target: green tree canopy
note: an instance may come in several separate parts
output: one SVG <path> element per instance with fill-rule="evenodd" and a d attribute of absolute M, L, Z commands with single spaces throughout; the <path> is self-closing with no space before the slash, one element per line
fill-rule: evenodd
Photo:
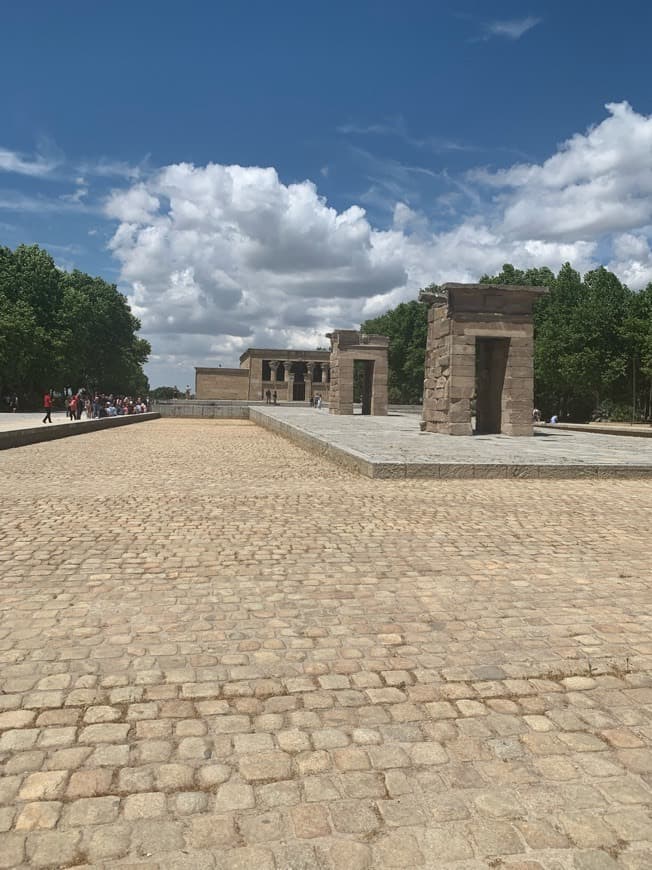
<path fill-rule="evenodd" d="M 547 267 L 523 270 L 506 263 L 499 274 L 481 276 L 480 283 L 548 286 L 551 291 L 536 302 L 534 314 L 535 401 L 545 414 L 557 413 L 575 419 L 588 419 L 595 410 L 622 419 L 631 417 L 634 395 L 638 416 L 652 417 L 652 284 L 639 292 L 632 291 L 603 266 L 582 276 L 567 262 L 556 275 Z M 421 400 L 427 332 L 427 306 L 415 301 L 402 304 L 380 316 L 362 324 L 362 330 L 388 335 L 390 339 L 389 364 L 389 397 L 393 403 L 415 403 Z"/>
<path fill-rule="evenodd" d="M 17 392 L 26 404 L 39 401 L 43 391 L 51 388 L 60 389 L 65 385 L 119 393 L 144 394 L 149 386 L 142 368 L 151 350 L 149 343 L 136 335 L 141 325 L 131 312 L 127 300 L 114 285 L 76 270 L 69 273 L 57 268 L 51 256 L 39 246 L 21 246 L 13 250 L 0 246 L 0 395 Z"/>
<path fill-rule="evenodd" d="M 390 337 L 389 354 L 389 380 L 388 385 L 389 401 L 393 403 L 415 404 L 420 402 L 423 394 L 424 366 L 427 331 L 427 306 L 417 301 L 410 301 L 399 305 L 381 316 L 365 321 L 362 325 L 362 331 L 371 334 L 380 334 Z"/>

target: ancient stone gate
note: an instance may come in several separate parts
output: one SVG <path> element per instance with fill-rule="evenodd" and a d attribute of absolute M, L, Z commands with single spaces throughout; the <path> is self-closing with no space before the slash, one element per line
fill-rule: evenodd
<path fill-rule="evenodd" d="M 420 299 L 430 304 L 425 369 L 422 430 L 455 435 L 502 433 L 515 436 L 532 435 L 533 385 L 533 304 L 548 288 L 530 286 L 446 283 L 436 292 L 422 292 Z"/>
<path fill-rule="evenodd" d="M 387 387 L 388 377 L 388 350 L 389 340 L 386 336 L 376 335 L 367 335 L 354 330 L 338 330 L 326 335 L 331 341 L 329 410 L 331 414 L 345 415 L 353 414 L 354 380 L 355 362 L 362 363 L 363 368 L 361 389 L 362 413 L 372 415 L 387 415 L 388 395 Z"/>

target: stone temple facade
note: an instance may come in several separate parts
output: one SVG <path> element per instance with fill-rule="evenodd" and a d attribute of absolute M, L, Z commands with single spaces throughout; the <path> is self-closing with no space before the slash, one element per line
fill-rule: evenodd
<path fill-rule="evenodd" d="M 321 396 L 324 401 L 328 400 L 330 376 L 330 351 L 316 351 L 250 348 L 240 356 L 240 368 L 216 368 L 196 367 L 195 394 L 197 399 L 238 400 L 264 400 L 266 391 L 276 392 L 278 401 L 309 401 L 311 397 Z"/>
<path fill-rule="evenodd" d="M 453 435 L 490 434 L 499 433 L 515 436 L 532 436 L 533 384 L 533 303 L 549 288 L 527 286 L 447 283 L 436 293 L 422 292 L 420 299 L 430 304 L 425 369 L 422 430 Z"/>

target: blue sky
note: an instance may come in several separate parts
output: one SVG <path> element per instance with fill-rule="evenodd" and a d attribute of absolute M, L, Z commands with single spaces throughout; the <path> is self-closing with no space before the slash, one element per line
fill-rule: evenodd
<path fill-rule="evenodd" d="M 652 280 L 652 102 L 649 36 L 652 14 L 649 3 L 543 2 L 196 2 L 23 2 L 4 5 L 0 50 L 0 244 L 38 243 L 48 248 L 62 267 L 77 267 L 116 282 L 129 297 L 155 350 L 148 371 L 152 383 L 192 383 L 193 365 L 231 364 L 248 345 L 315 347 L 329 328 L 351 326 L 414 294 L 429 281 L 472 280 L 510 260 L 521 266 L 573 262 L 582 270 L 604 261 L 635 287 Z"/>

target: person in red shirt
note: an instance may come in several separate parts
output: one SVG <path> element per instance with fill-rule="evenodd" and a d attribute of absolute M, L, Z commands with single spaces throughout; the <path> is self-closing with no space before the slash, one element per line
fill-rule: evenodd
<path fill-rule="evenodd" d="M 47 422 L 52 423 L 51 416 L 52 402 L 51 393 L 47 392 L 44 396 L 44 400 L 43 400 L 45 416 L 42 422 L 45 423 Z"/>

